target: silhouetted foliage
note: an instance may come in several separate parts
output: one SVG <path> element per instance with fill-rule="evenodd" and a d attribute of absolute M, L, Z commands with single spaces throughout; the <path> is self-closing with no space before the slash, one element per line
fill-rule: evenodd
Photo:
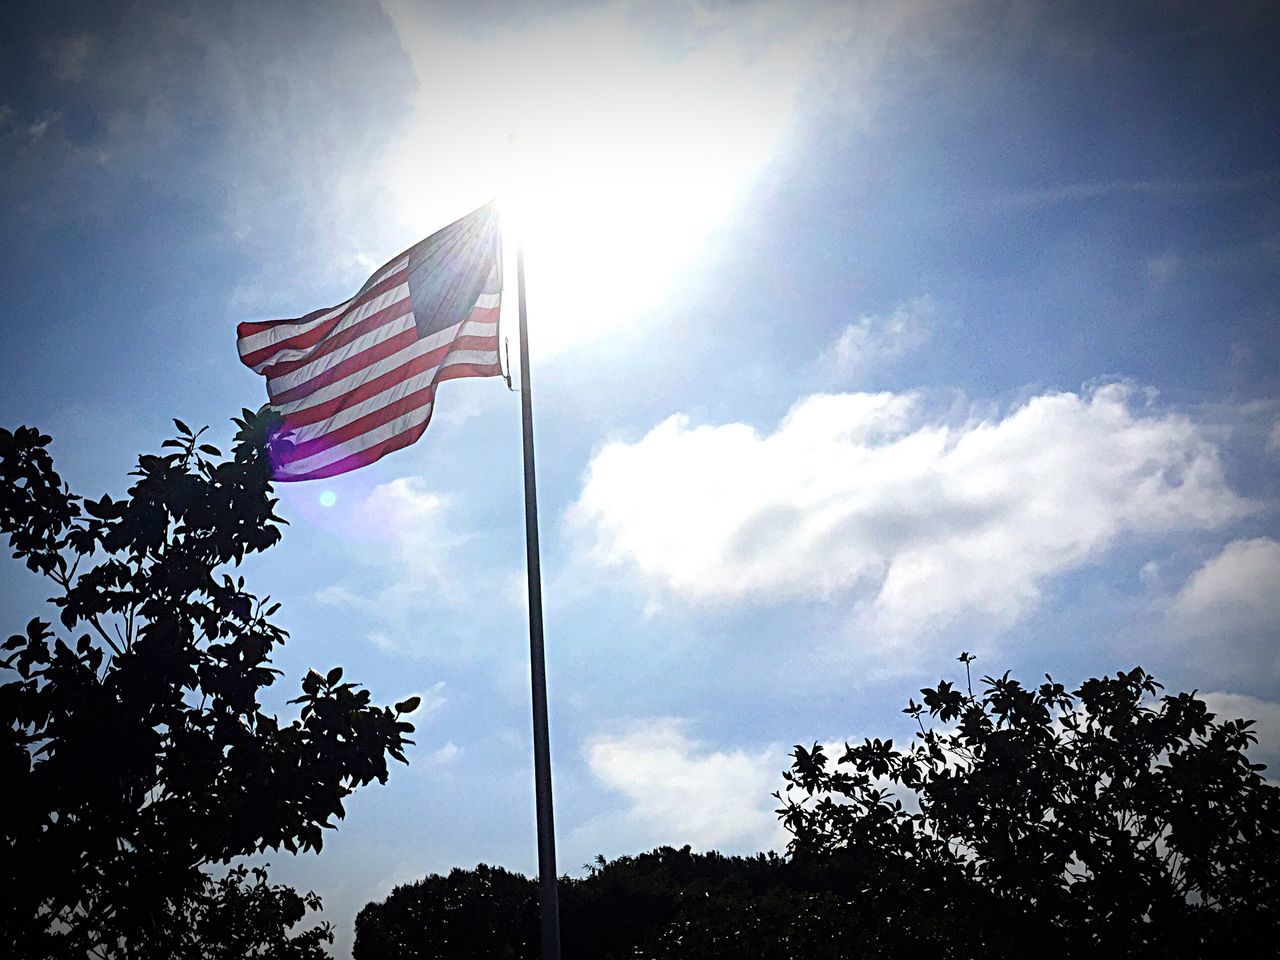
<path fill-rule="evenodd" d="M 821 744 L 796 748 L 778 811 L 793 837 L 787 856 L 728 857 L 666 848 L 593 866 L 585 879 L 561 879 L 565 960 L 724 958 L 834 960 L 895 957 L 1000 958 L 1089 956 L 1208 957 L 1280 935 L 1280 791 L 1263 780 L 1244 752 L 1253 739 L 1248 721 L 1218 720 L 1194 694 L 1160 697 L 1160 686 L 1142 670 L 1089 680 L 1072 693 L 1052 680 L 1028 689 L 1005 674 L 972 693 L 967 655 L 964 685 L 942 681 L 906 710 L 920 730 L 905 748 L 880 738 L 845 746 L 834 759 Z M 355 960 L 438 960 L 479 957 L 538 958 L 536 882 L 482 866 L 398 888 L 382 903 L 368 904 L 357 918 Z"/>
<path fill-rule="evenodd" d="M 1194 693 L 1160 697 L 1161 686 L 1141 669 L 1086 681 L 1073 692 L 1051 678 L 1030 689 L 1006 675 L 983 678 L 980 693 L 971 691 L 968 654 L 961 654 L 967 670 L 964 688 L 943 680 L 904 710 L 920 727 L 906 750 L 876 738 L 845 747 L 833 762 L 821 745 L 796 748 L 783 809 L 794 862 L 829 875 L 833 888 L 858 894 L 868 955 L 896 955 L 907 948 L 958 957 L 1082 956 L 1209 957 L 1280 935 L 1280 791 L 1263 780 L 1244 752 L 1255 739 L 1246 720 L 1217 720 Z M 945 726 L 927 729 L 925 716 Z"/>
<path fill-rule="evenodd" d="M 560 880 L 564 960 L 591 958 L 783 958 L 801 954 L 818 958 L 836 956 L 814 948 L 819 940 L 830 939 L 835 917 L 827 912 L 833 899 L 794 888 L 790 865 L 774 854 L 732 858 L 715 853 L 697 854 L 668 847 L 607 862 L 601 858 L 585 878 Z M 454 869 L 447 877 L 435 876 L 397 888 L 384 902 L 366 905 L 356 919 L 355 960 L 436 960 L 440 958 L 532 958 L 540 955 L 537 881 L 482 864 L 473 871 Z"/>
<path fill-rule="evenodd" d="M 481 864 L 474 870 L 453 869 L 447 876 L 434 875 L 396 889 L 383 904 L 368 904 L 356 917 L 353 958 L 482 958 L 530 957 L 538 951 L 537 902 L 536 882 L 507 870 Z"/>
<path fill-rule="evenodd" d="M 266 849 L 317 850 L 353 788 L 387 777 L 387 756 L 401 760 L 411 725 L 398 716 L 417 705 L 373 706 L 368 692 L 342 679 L 341 668 L 304 677 L 298 718 L 284 722 L 262 711 L 258 695 L 277 678 L 269 656 L 287 634 L 270 620 L 280 605 L 254 595 L 223 569 L 280 540 L 264 441 L 275 425 L 245 411 L 230 459 L 180 422 L 163 455 L 141 455 L 125 500 L 73 496 L 54 469 L 46 436 L 29 427 L 0 431 L 0 525 L 17 559 L 55 585 L 60 630 L 37 617 L 4 644 L 0 765 L 11 812 L 0 820 L 5 849 L 0 875 L 0 952 L 10 957 L 319 957 L 332 936 L 323 924 L 292 937 L 287 933 L 317 901 L 237 868 L 214 880 L 203 868 Z"/>

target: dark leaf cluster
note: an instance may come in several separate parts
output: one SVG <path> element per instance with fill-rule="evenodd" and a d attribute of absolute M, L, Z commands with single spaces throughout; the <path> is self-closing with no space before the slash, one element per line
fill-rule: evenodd
<path fill-rule="evenodd" d="M 679 958 L 781 960 L 798 956 L 820 960 L 841 955 L 833 951 L 846 925 L 839 902 L 826 891 L 815 888 L 804 871 L 773 854 L 741 857 L 693 853 L 688 846 L 678 849 L 668 847 L 611 861 L 600 858 L 583 879 L 561 878 L 562 956 L 567 960 L 675 960 Z M 353 960 L 479 960 L 484 957 L 529 960 L 540 955 L 537 881 L 483 864 L 474 870 L 459 869 L 396 888 L 385 901 L 368 904 L 357 917 Z"/>
<path fill-rule="evenodd" d="M 822 745 L 796 746 L 779 812 L 792 837 L 792 859 L 829 875 L 833 888 L 857 893 L 854 902 L 870 912 L 865 934 L 882 956 L 924 947 L 941 956 L 1075 956 L 1096 953 L 1148 957 L 1206 957 L 1280 934 L 1280 791 L 1263 779 L 1245 751 L 1255 740 L 1249 720 L 1217 719 L 1193 692 L 1166 697 L 1152 677 L 1139 668 L 1092 680 L 1071 691 L 1051 678 L 1029 687 L 1007 675 L 983 678 L 980 692 L 942 680 L 903 710 L 919 724 L 912 743 L 896 748 L 892 740 L 847 744 L 833 757 Z"/>
<path fill-rule="evenodd" d="M 1193 692 L 1168 696 L 1142 669 L 1088 680 L 1072 691 L 1050 678 L 1029 687 L 1006 675 L 985 678 L 975 694 L 966 653 L 964 680 L 927 688 L 903 710 L 918 726 L 909 743 L 874 737 L 833 750 L 819 743 L 796 747 L 778 812 L 793 837 L 786 856 L 728 857 L 667 848 L 589 866 L 586 878 L 560 880 L 565 960 L 791 960 L 848 960 L 926 956 L 958 960 L 1048 957 L 1213 958 L 1278 941 L 1280 921 L 1280 793 L 1246 756 L 1254 738 L 1249 721 L 1216 718 Z M 484 957 L 538 958 L 537 882 L 484 865 L 397 888 L 385 901 L 368 904 L 357 918 L 356 960 L 459 960 Z"/>
<path fill-rule="evenodd" d="M 124 499 L 76 497 L 54 470 L 47 436 L 29 427 L 0 431 L 0 528 L 15 558 L 53 584 L 57 625 L 36 617 L 4 643 L 0 662 L 0 770 L 12 805 L 0 824 L 5 853 L 0 873 L 0 953 L 14 957 L 213 956 L 191 943 L 191 929 L 235 928 L 228 911 L 291 924 L 303 916 L 297 894 L 233 872 L 216 884 L 202 868 L 268 849 L 318 850 L 353 789 L 388 776 L 388 756 L 402 761 L 412 726 L 335 670 L 304 678 L 297 717 L 285 722 L 262 708 L 260 694 L 279 677 L 270 655 L 288 634 L 272 620 L 280 605 L 254 594 L 229 570 L 281 538 L 267 449 L 279 422 L 245 411 L 229 458 L 180 421 L 159 455 L 141 455 Z M 320 941 L 307 932 L 297 953 Z M 255 956 L 295 956 L 262 948 Z"/>

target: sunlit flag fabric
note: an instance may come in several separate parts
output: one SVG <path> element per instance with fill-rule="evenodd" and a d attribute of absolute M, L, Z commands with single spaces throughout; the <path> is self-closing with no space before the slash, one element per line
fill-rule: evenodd
<path fill-rule="evenodd" d="M 271 448 L 275 478 L 292 481 L 329 477 L 366 465 L 419 439 L 431 418 L 438 382 L 449 379 L 501 375 L 497 329 L 502 277 L 500 232 L 496 207 L 492 202 L 426 238 L 379 269 L 350 301 L 294 319 L 239 324 L 238 347 L 242 362 L 266 377 L 270 406 L 282 415 L 287 432 Z"/>

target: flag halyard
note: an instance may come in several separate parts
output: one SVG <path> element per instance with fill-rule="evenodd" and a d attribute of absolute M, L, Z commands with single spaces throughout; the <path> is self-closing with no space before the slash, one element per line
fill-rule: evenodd
<path fill-rule="evenodd" d="M 431 419 L 438 384 L 443 380 L 502 375 L 498 344 L 498 321 L 502 284 L 500 228 L 495 204 L 490 203 L 426 238 L 379 269 L 350 301 L 294 319 L 239 324 L 238 347 L 242 362 L 265 376 L 270 404 L 283 418 L 285 432 L 271 450 L 276 480 L 295 481 L 334 476 L 368 464 L 419 439 Z"/>

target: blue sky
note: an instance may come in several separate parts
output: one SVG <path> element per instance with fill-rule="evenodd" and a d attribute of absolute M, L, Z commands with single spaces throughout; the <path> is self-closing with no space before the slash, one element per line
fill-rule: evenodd
<path fill-rule="evenodd" d="M 1280 528 L 1279 164 L 1276 147 L 1275 27 L 1264 5 L 1034 3 L 458 5 L 371 4 L 49 4 L 7 15 L 0 59 L 0 210 L 6 238 L 2 419 L 50 431 L 61 471 L 80 492 L 122 491 L 136 453 L 157 448 L 174 415 L 228 437 L 228 417 L 263 400 L 262 383 L 235 358 L 235 322 L 296 315 L 349 297 L 378 263 L 499 191 L 525 197 L 559 849 L 562 869 L 668 842 L 744 852 L 782 843 L 769 800 L 793 742 L 906 733 L 899 707 L 971 649 L 981 669 L 1071 680 L 1141 664 L 1172 687 L 1206 690 L 1220 708 L 1260 719 L 1260 759 L 1280 756 Z M 271 856 L 277 877 L 323 894 L 344 956 L 356 909 L 400 881 L 480 860 L 530 872 L 535 864 L 517 397 L 497 381 L 463 380 L 443 387 L 435 420 L 420 443 L 354 475 L 283 489 L 284 543 L 246 566 L 253 586 L 278 598 L 292 639 L 277 661 L 289 676 L 340 663 L 385 702 L 422 693 L 418 745 L 387 786 L 363 791 L 319 857 Z M 24 623 L 44 589 L 14 568 L 4 574 L 0 613 Z"/>

